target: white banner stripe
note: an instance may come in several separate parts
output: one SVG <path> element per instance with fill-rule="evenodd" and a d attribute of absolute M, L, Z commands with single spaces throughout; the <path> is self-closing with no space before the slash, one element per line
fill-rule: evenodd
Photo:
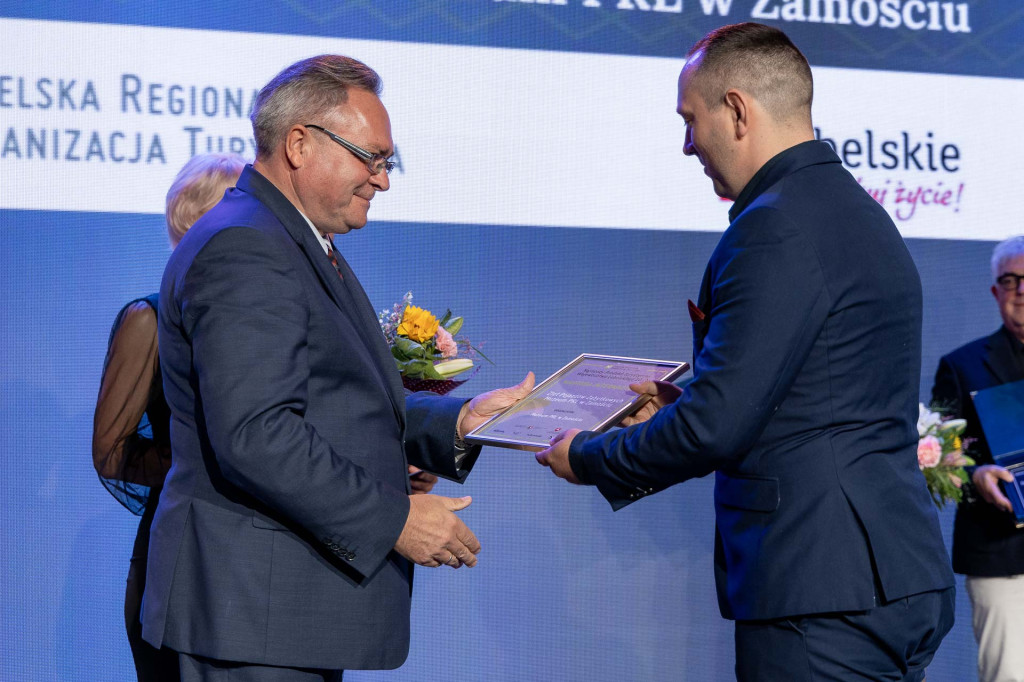
<path fill-rule="evenodd" d="M 195 152 L 230 150 L 253 156 L 248 110 L 252 94 L 284 66 L 300 58 L 327 52 L 349 54 L 380 71 L 402 167 L 393 174 L 392 190 L 375 198 L 370 219 L 411 222 L 698 230 L 723 230 L 729 204 L 715 197 L 698 161 L 682 156 L 683 124 L 675 112 L 675 82 L 682 60 L 141 27 L 2 19 L 0 54 L 0 209 L 162 213 L 164 194 L 178 168 Z M 1024 80 L 817 68 L 814 119 L 823 137 L 834 141 L 854 175 L 886 207 L 905 236 L 995 240 L 1019 232 L 1018 222 L 1005 220 L 1012 182 L 1011 161 L 1024 157 L 1022 138 L 1002 135 L 992 101 L 1024 101 Z M 61 45 L 62 50 L 39 50 L 39 45 Z"/>

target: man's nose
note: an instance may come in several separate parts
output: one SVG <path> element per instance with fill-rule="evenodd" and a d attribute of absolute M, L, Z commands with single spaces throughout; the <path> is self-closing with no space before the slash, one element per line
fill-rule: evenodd
<path fill-rule="evenodd" d="M 695 154 L 695 150 L 692 143 L 692 137 L 688 126 L 684 137 L 683 154 L 689 156 Z"/>
<path fill-rule="evenodd" d="M 390 178 L 386 171 L 382 169 L 379 173 L 371 175 L 369 182 L 377 191 L 387 191 L 390 186 Z"/>

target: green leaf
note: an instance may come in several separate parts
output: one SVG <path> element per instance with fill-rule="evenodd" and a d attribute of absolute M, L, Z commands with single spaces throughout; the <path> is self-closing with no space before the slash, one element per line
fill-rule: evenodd
<path fill-rule="evenodd" d="M 956 476 L 960 481 L 965 481 L 967 477 L 962 468 L 945 465 L 940 465 L 935 467 L 923 469 L 923 471 L 928 489 L 934 503 L 939 510 L 943 509 L 948 502 L 959 503 L 963 494 L 962 489 L 957 487 L 953 482 L 949 475 Z"/>
<path fill-rule="evenodd" d="M 452 313 L 449 308 L 444 315 L 439 321 L 439 325 L 447 329 L 446 323 L 451 319 Z"/>
<path fill-rule="evenodd" d="M 433 365 L 429 361 L 420 359 L 412 359 L 400 365 L 399 370 L 402 375 L 414 379 L 427 378 L 431 378 L 430 373 L 436 374 L 433 369 Z"/>
<path fill-rule="evenodd" d="M 399 336 L 396 340 L 394 347 L 399 349 L 404 356 L 410 358 L 427 358 L 427 352 L 421 344 L 415 342 L 408 338 Z"/>
<path fill-rule="evenodd" d="M 423 376 L 429 379 L 442 380 L 446 378 L 439 373 L 434 369 L 433 364 L 431 364 L 428 369 L 425 370 Z"/>
<path fill-rule="evenodd" d="M 461 330 L 464 321 L 461 316 L 452 318 L 442 325 L 452 336 L 456 335 Z M 448 316 L 446 314 L 446 321 Z"/>

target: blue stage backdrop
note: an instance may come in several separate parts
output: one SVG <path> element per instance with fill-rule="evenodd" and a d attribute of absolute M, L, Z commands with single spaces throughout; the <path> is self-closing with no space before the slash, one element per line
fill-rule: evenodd
<path fill-rule="evenodd" d="M 1015 0 L 968 2 L 901 0 L 484 0 L 377 2 L 159 2 L 50 4 L 0 2 L 0 434 L 0 566 L 0 680 L 127 680 L 133 672 L 123 629 L 123 588 L 136 522 L 98 484 L 90 460 L 91 419 L 109 326 L 123 302 L 156 290 L 168 252 L 161 205 L 172 176 L 193 153 L 223 149 L 253 155 L 247 115 L 254 91 L 288 62 L 323 52 L 351 54 L 381 71 L 400 161 L 389 192 L 376 198 L 368 227 L 337 241 L 379 310 L 412 290 L 416 303 L 436 311 L 449 307 L 466 318 L 465 333 L 494 360 L 459 390 L 465 395 L 516 382 L 530 368 L 543 377 L 582 351 L 690 360 L 691 340 L 685 300 L 696 296 L 704 265 L 727 221 L 728 204 L 715 198 L 697 163 L 681 154 L 683 125 L 674 112 L 676 76 L 688 45 L 713 26 L 754 18 L 788 31 L 813 62 L 816 80 L 815 125 L 901 228 L 921 273 L 926 293 L 922 398 L 941 353 L 998 327 L 989 287 L 988 258 L 995 241 L 1024 230 L 1010 209 L 1023 138 L 1004 135 L 1005 102 L 1024 102 L 1024 8 Z M 524 453 L 488 448 L 464 487 L 442 481 L 436 492 L 475 498 L 462 516 L 484 544 L 478 569 L 417 572 L 411 657 L 399 671 L 350 673 L 351 680 L 701 680 L 732 680 L 732 627 L 718 616 L 711 568 L 714 526 L 710 479 L 692 481 L 613 514 L 596 490 L 563 485 Z M 929 682 L 972 680 L 975 654 L 966 595 L 960 590 L 956 625 L 929 671 Z M 941 512 L 948 539 L 953 510 Z"/>

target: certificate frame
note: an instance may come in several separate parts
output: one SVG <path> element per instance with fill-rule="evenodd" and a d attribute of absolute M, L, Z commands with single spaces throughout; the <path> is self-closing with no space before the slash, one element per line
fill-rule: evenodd
<path fill-rule="evenodd" d="M 543 450 L 558 432 L 575 428 L 583 430 L 602 432 L 617 424 L 625 417 L 641 408 L 651 397 L 630 392 L 629 383 L 651 380 L 671 381 L 683 375 L 690 367 L 686 362 L 583 353 L 548 377 L 523 399 L 479 426 L 464 438 L 468 443 L 534 451 Z M 582 384 L 582 393 L 570 393 L 565 390 Z M 593 379 L 592 386 L 587 386 L 587 379 Z"/>

